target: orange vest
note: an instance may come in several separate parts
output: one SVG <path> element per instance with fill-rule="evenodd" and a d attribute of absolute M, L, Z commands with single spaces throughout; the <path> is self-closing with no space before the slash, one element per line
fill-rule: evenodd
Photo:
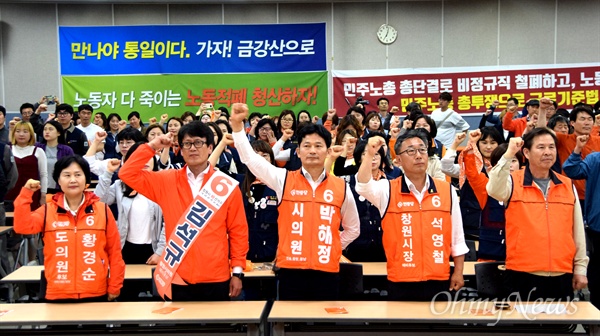
<path fill-rule="evenodd" d="M 109 262 L 106 250 L 106 242 L 107 208 L 104 203 L 96 202 L 79 211 L 76 218 L 69 212 L 62 208 L 58 207 L 56 203 L 51 202 L 47 204 L 46 217 L 43 240 L 44 241 L 45 275 L 47 282 L 46 298 L 51 300 L 56 299 L 71 298 L 74 293 L 79 294 L 79 298 L 101 296 L 108 293 L 108 272 Z"/>
<path fill-rule="evenodd" d="M 279 216 L 278 221 L 279 241 L 277 253 L 277 265 L 282 268 L 303 269 L 309 269 L 330 272 L 339 272 L 339 263 L 342 253 L 339 229 L 341 222 L 341 208 L 344 200 L 346 187 L 343 179 L 327 174 L 323 182 L 319 184 L 314 193 L 308 181 L 302 174 L 301 170 L 296 171 L 288 171 L 283 191 L 282 200 L 279 206 Z"/>
<path fill-rule="evenodd" d="M 404 177 L 390 181 L 390 198 L 387 210 L 382 220 L 383 238 L 383 244 L 387 260 L 388 280 L 395 282 L 414 282 L 432 280 L 448 280 L 450 276 L 450 268 L 449 259 L 451 254 L 452 232 L 451 210 L 452 206 L 451 189 L 450 184 L 441 180 L 434 179 L 428 176 L 430 186 L 420 205 L 417 199 L 409 190 Z"/>
<path fill-rule="evenodd" d="M 533 182 L 530 170 L 527 166 L 526 169 L 516 171 L 511 174 L 513 183 L 512 194 L 505 212 L 506 218 L 506 269 L 525 272 L 532 272 L 539 271 L 572 273 L 576 249 L 573 234 L 573 225 L 575 196 L 570 178 L 550 172 L 551 179 L 546 201 L 542 192 Z"/>

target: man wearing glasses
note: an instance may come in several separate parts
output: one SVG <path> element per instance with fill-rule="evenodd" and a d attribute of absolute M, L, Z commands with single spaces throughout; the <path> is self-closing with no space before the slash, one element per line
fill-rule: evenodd
<path fill-rule="evenodd" d="M 372 180 L 371 163 L 375 154 L 385 142 L 379 137 L 369 138 L 365 154 L 357 175 L 356 192 L 378 208 L 382 218 L 383 244 L 387 259 L 388 285 L 389 299 L 404 301 L 429 301 L 448 289 L 457 291 L 464 285 L 463 272 L 464 256 L 468 251 L 464 238 L 461 214 L 457 196 L 450 184 L 442 180 L 434 179 L 426 173 L 428 158 L 428 140 L 422 130 L 411 130 L 399 137 L 395 146 L 396 156 L 404 170 L 404 176 L 394 180 L 381 179 L 377 181 Z M 455 269 L 450 277 L 450 254 L 453 258 Z"/>
<path fill-rule="evenodd" d="M 88 139 L 85 133 L 76 127 L 72 122 L 74 111 L 72 106 L 68 104 L 61 104 L 56 107 L 56 116 L 58 121 L 64 129 L 64 133 L 66 144 L 72 148 L 75 154 L 82 156 L 85 156 L 89 146 Z"/>
<path fill-rule="evenodd" d="M 240 294 L 242 287 L 243 269 L 246 263 L 246 255 L 248 251 L 248 229 L 241 192 L 234 180 L 210 166 L 208 159 L 214 147 L 214 138 L 211 129 L 200 121 L 193 121 L 181 127 L 177 136 L 186 165 L 181 169 L 172 169 L 160 171 L 148 171 L 143 169 L 160 149 L 169 150 L 174 136 L 170 133 L 156 137 L 146 145 L 142 145 L 134 152 L 120 169 L 119 176 L 124 183 L 162 207 L 165 224 L 165 232 L 168 242 L 155 273 L 155 281 L 160 295 L 169 297 L 174 301 L 223 301 Z M 234 269 L 231 274 L 230 265 Z"/>

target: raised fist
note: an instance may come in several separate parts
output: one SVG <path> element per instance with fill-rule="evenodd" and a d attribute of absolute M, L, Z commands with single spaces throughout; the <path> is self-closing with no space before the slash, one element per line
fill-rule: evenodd
<path fill-rule="evenodd" d="M 233 144 L 234 143 L 233 136 L 232 134 L 226 133 L 228 134 L 224 134 L 222 139 L 220 140 L 227 146 L 229 146 Z"/>
<path fill-rule="evenodd" d="M 294 134 L 294 131 L 290 129 L 286 129 L 285 131 L 284 129 L 282 136 L 282 140 L 285 141 L 289 140 Z"/>
<path fill-rule="evenodd" d="M 96 132 L 94 140 L 99 143 L 105 140 L 107 136 L 107 133 L 103 131 L 98 131 L 100 132 Z"/>
<path fill-rule="evenodd" d="M 374 156 L 378 151 L 385 143 L 385 141 L 380 137 L 376 136 L 368 139 L 368 142 L 366 148 L 367 148 L 367 152 L 372 156 Z"/>
<path fill-rule="evenodd" d="M 172 145 L 173 141 L 173 134 L 169 132 L 166 134 L 164 134 L 157 136 L 149 142 L 149 145 L 156 151 L 164 148 L 168 148 Z"/>
<path fill-rule="evenodd" d="M 36 112 L 37 113 L 39 113 L 47 111 L 47 105 L 45 104 L 40 104 L 37 109 Z"/>
<path fill-rule="evenodd" d="M 232 106 L 230 121 L 241 123 L 247 118 L 248 114 L 248 107 L 246 104 L 238 103 L 234 103 Z"/>
<path fill-rule="evenodd" d="M 480 130 L 478 129 L 477 129 L 470 132 L 469 133 L 469 141 L 473 143 L 477 143 L 481 137 L 482 135 Z"/>
<path fill-rule="evenodd" d="M 342 153 L 344 149 L 344 146 L 339 145 L 335 145 L 331 147 L 331 157 L 333 157 L 335 159 L 339 157 Z"/>
<path fill-rule="evenodd" d="M 541 111 L 544 111 L 550 107 L 553 106 L 553 103 L 551 99 L 546 97 L 544 97 L 539 100 L 540 105 L 539 106 L 539 107 Z"/>
<path fill-rule="evenodd" d="M 582 150 L 589 140 L 590 136 L 588 135 L 580 135 L 582 136 L 577 136 L 576 143 L 576 148 L 577 148 L 579 152 L 581 152 L 581 148 Z"/>
<path fill-rule="evenodd" d="M 514 137 L 510 139 L 508 147 L 506 152 L 504 156 L 512 158 L 516 155 L 516 153 L 520 151 L 523 146 L 524 142 L 521 137 Z"/>
<path fill-rule="evenodd" d="M 112 173 L 113 173 L 120 167 L 121 161 L 118 159 L 111 159 L 107 160 L 107 170 Z"/>
<path fill-rule="evenodd" d="M 24 188 L 28 189 L 35 192 L 36 191 L 41 189 L 41 185 L 40 181 L 32 179 L 29 179 L 24 186 Z"/>

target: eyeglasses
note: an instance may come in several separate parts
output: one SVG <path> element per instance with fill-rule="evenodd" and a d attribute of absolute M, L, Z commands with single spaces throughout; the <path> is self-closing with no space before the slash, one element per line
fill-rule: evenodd
<path fill-rule="evenodd" d="M 21 114 L 24 116 L 30 116 L 34 113 L 32 112 L 22 112 Z"/>
<path fill-rule="evenodd" d="M 60 111 L 62 112 L 58 112 L 57 115 L 62 115 L 62 116 L 70 114 L 71 113 L 64 111 Z"/>
<path fill-rule="evenodd" d="M 295 120 L 291 118 L 282 118 L 281 121 L 289 122 L 293 122 Z"/>
<path fill-rule="evenodd" d="M 259 132 L 268 132 L 273 130 L 269 127 L 265 128 L 264 128 L 265 127 L 261 128 L 260 127 Z"/>
<path fill-rule="evenodd" d="M 405 153 L 409 156 L 415 156 L 418 151 L 421 155 L 426 155 L 428 152 L 428 148 L 422 147 L 421 148 L 415 149 L 411 148 L 406 150 L 399 153 L 397 154 L 400 155 Z"/>
<path fill-rule="evenodd" d="M 182 144 L 182 148 L 187 149 L 191 149 L 192 145 L 194 145 L 194 147 L 198 149 L 205 145 L 206 143 L 206 141 L 198 140 L 193 141 L 195 142 L 183 142 Z"/>

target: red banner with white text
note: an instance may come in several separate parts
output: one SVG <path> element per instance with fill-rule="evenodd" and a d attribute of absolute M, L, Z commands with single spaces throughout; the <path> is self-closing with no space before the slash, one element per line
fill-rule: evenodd
<path fill-rule="evenodd" d="M 513 66 L 501 67 L 470 67 L 466 68 L 375 70 L 343 71 L 333 71 L 333 105 L 341 115 L 360 96 L 369 101 L 366 111 L 377 110 L 376 101 L 382 97 L 388 98 L 390 107 L 397 106 L 404 112 L 404 106 L 413 101 L 420 103 L 425 113 L 430 113 L 438 107 L 438 97 L 441 92 L 449 92 L 454 97 L 450 107 L 464 115 L 484 112 L 495 99 L 500 101 L 500 109 L 505 108 L 508 98 L 513 97 L 518 98 L 520 108 L 530 99 L 538 99 L 545 96 L 555 100 L 560 108 L 570 109 L 574 104 L 582 101 L 592 105 L 599 100 L 600 82 L 600 63 L 585 64 Z"/>

